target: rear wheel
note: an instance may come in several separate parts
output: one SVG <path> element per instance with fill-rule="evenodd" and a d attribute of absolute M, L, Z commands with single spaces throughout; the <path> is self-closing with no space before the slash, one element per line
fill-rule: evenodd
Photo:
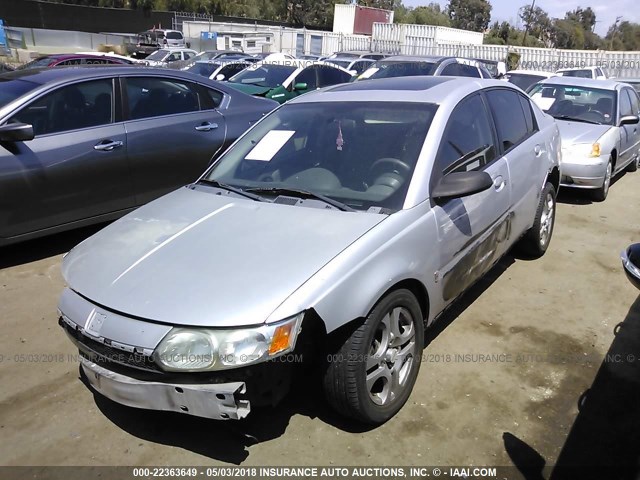
<path fill-rule="evenodd" d="M 630 163 L 627 167 L 627 171 L 629 172 L 633 172 L 637 171 L 640 165 L 640 152 L 636 157 L 633 162 Z"/>
<path fill-rule="evenodd" d="M 362 325 L 350 335 L 337 352 L 329 356 L 329 363 L 324 378 L 324 389 L 326 397 L 333 408 L 345 416 L 370 424 L 380 424 L 394 416 L 407 401 L 417 378 L 424 341 L 424 330 L 421 309 L 414 295 L 406 289 L 399 289 L 388 294 L 375 306 Z"/>
<path fill-rule="evenodd" d="M 592 198 L 596 201 L 600 202 L 604 201 L 607 197 L 609 189 L 612 176 L 613 168 L 613 163 L 611 157 L 608 162 L 602 186 L 596 190 L 593 190 L 592 194 Z"/>
<path fill-rule="evenodd" d="M 550 183 L 546 183 L 541 195 L 533 226 L 530 228 L 520 241 L 518 246 L 521 251 L 528 256 L 535 258 L 541 257 L 546 251 L 550 242 L 555 222 L 556 206 L 556 192 L 554 186 Z"/>

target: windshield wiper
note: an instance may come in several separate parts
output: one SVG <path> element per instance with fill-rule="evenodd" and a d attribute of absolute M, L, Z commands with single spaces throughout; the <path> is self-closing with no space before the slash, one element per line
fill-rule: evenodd
<path fill-rule="evenodd" d="M 249 188 L 245 191 L 260 193 L 288 195 L 311 198 L 319 200 L 342 211 L 355 212 L 356 210 L 343 203 L 323 195 L 312 192 L 307 190 L 284 187 L 255 187 L 253 188 Z"/>
<path fill-rule="evenodd" d="M 578 117 L 574 117 L 566 115 L 561 115 L 559 116 L 554 116 L 554 118 L 569 121 L 575 121 L 593 124 L 601 125 L 602 123 L 594 121 L 583 119 Z"/>
<path fill-rule="evenodd" d="M 216 180 L 208 179 L 202 179 L 197 183 L 200 183 L 212 186 L 226 190 L 256 201 L 264 201 L 266 200 L 259 195 L 250 193 L 246 191 L 236 187 L 231 186 Z"/>

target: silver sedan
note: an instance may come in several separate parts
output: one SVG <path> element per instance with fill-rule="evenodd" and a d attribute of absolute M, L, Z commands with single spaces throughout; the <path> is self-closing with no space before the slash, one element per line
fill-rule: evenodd
<path fill-rule="evenodd" d="M 640 100 L 637 93 L 630 85 L 613 81 L 596 80 L 571 77 L 555 77 L 543 81 L 534 86 L 529 93 L 534 100 L 543 110 L 556 118 L 562 137 L 562 187 L 591 189 L 593 198 L 598 201 L 604 201 L 607 196 L 612 177 L 626 169 L 630 171 L 637 170 L 640 160 Z"/>
<path fill-rule="evenodd" d="M 314 359 L 323 366 L 322 380 L 327 400 L 339 412 L 358 421 L 376 424 L 389 420 L 408 399 L 420 368 L 425 331 L 448 306 L 487 271 L 515 244 L 532 258 L 545 254 L 553 231 L 559 174 L 560 137 L 554 120 L 540 111 L 522 91 L 503 81 L 448 77 L 415 77 L 378 80 L 341 85 L 300 96 L 267 116 L 233 145 L 202 178 L 129 214 L 74 248 L 65 258 L 62 272 L 68 284 L 59 303 L 60 324 L 81 352 L 83 372 L 94 389 L 117 402 L 136 407 L 179 412 L 216 419 L 239 419 L 256 406 L 276 404 L 291 386 L 300 361 Z"/>

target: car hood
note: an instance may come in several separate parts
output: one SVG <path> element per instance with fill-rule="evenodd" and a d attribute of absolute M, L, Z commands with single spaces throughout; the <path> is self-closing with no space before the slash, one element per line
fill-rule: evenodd
<path fill-rule="evenodd" d="M 231 82 L 227 82 L 226 85 L 227 85 L 246 94 L 260 96 L 264 96 L 274 88 L 269 87 L 259 86 L 248 84 L 244 84 Z"/>
<path fill-rule="evenodd" d="M 142 207 L 108 226 L 71 250 L 63 261 L 63 275 L 70 288 L 98 305 L 128 315 L 170 324 L 221 327 L 261 324 L 290 295 L 340 252 L 387 217 L 383 215 L 259 202 L 224 194 L 218 195 L 208 186 L 195 189 L 183 188 Z"/>
<path fill-rule="evenodd" d="M 582 122 L 556 120 L 561 135 L 563 146 L 568 146 L 574 144 L 586 144 L 595 142 L 612 127 L 608 125 L 604 125 L 590 124 Z"/>

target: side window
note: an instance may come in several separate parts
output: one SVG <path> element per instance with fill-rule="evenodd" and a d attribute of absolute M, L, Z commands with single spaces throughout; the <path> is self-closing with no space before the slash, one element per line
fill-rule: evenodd
<path fill-rule="evenodd" d="M 339 84 L 342 83 L 347 83 L 351 78 L 350 74 L 336 68 L 328 67 L 324 66 L 319 68 L 320 82 L 321 87 Z"/>
<path fill-rule="evenodd" d="M 478 68 L 470 65 L 463 64 L 459 64 L 459 72 L 461 73 L 457 74 L 461 76 L 470 77 L 481 78 L 481 76 Z"/>
<path fill-rule="evenodd" d="M 531 134 L 537 131 L 538 129 L 529 99 L 528 98 L 518 94 L 518 95 L 525 117 L 527 129 L 528 134 Z"/>
<path fill-rule="evenodd" d="M 181 52 L 174 52 L 167 57 L 165 61 L 168 62 L 178 61 L 181 60 Z"/>
<path fill-rule="evenodd" d="M 640 113 L 640 101 L 637 94 L 634 90 L 629 89 L 625 89 L 630 98 L 631 103 L 632 107 L 632 114 L 635 115 L 639 115 Z"/>
<path fill-rule="evenodd" d="M 486 91 L 486 93 L 489 105 L 495 121 L 499 139 L 505 152 L 522 142 L 529 134 L 527 126 L 527 122 L 522 108 L 512 108 L 519 103 L 519 94 L 515 92 L 503 89 Z"/>
<path fill-rule="evenodd" d="M 460 74 L 459 64 L 457 63 L 452 63 L 444 67 L 444 68 L 441 73 L 442 76 L 459 76 Z"/>
<path fill-rule="evenodd" d="M 437 170 L 443 174 L 481 169 L 496 158 L 496 151 L 490 121 L 484 103 L 479 95 L 476 94 L 463 100 L 452 113 L 444 133 L 438 153 L 436 163 Z"/>
<path fill-rule="evenodd" d="M 220 92 L 216 90 L 208 88 L 205 88 L 206 92 L 210 99 L 214 108 L 218 108 L 220 105 L 224 97 L 224 95 Z"/>
<path fill-rule="evenodd" d="M 191 52 L 184 52 L 184 59 L 187 60 L 193 57 L 195 55 Z"/>
<path fill-rule="evenodd" d="M 125 79 L 130 119 L 139 119 L 167 115 L 200 111 L 200 102 L 197 87 L 189 82 L 185 82 L 166 78 L 139 77 Z"/>
<path fill-rule="evenodd" d="M 620 115 L 623 116 L 633 115 L 633 113 L 631 101 L 625 90 L 624 90 L 619 93 L 620 103 Z"/>
<path fill-rule="evenodd" d="M 301 83 L 307 83 L 307 90 L 312 90 L 317 88 L 317 67 L 311 66 L 304 69 L 296 76 L 294 80 L 294 84 Z"/>
<path fill-rule="evenodd" d="M 113 122 L 113 87 L 111 78 L 66 86 L 58 89 L 35 101 L 18 112 L 9 122 L 19 122 L 32 124 L 36 136 L 105 125 Z"/>

